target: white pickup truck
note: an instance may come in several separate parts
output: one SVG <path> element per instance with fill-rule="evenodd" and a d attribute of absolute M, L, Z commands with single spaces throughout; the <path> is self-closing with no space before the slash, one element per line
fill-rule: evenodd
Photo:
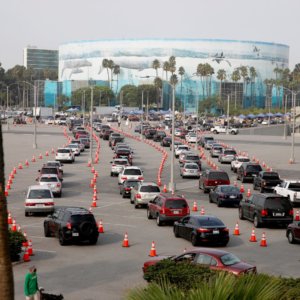
<path fill-rule="evenodd" d="M 289 198 L 291 202 L 296 204 L 300 204 L 300 179 L 299 181 L 295 180 L 284 180 L 283 182 L 275 187 L 274 190 L 277 194 L 284 196 L 289 197 Z"/>
<path fill-rule="evenodd" d="M 225 126 L 214 126 L 210 131 L 214 133 L 214 134 L 225 133 L 227 132 L 227 127 Z M 235 135 L 239 133 L 237 132 L 239 132 L 237 128 L 235 128 L 229 127 L 228 130 L 229 133 Z"/>

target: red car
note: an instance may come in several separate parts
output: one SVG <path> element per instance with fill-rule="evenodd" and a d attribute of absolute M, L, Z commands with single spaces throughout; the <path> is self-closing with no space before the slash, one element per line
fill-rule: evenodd
<path fill-rule="evenodd" d="M 240 260 L 238 257 L 231 253 L 226 251 L 208 248 L 199 248 L 196 250 L 188 251 L 180 255 L 176 256 L 159 256 L 145 262 L 143 268 L 143 273 L 147 272 L 148 267 L 154 265 L 160 261 L 164 259 L 170 259 L 176 262 L 180 262 L 185 261 L 197 264 L 205 265 L 214 270 L 222 270 L 233 274 L 238 276 L 247 273 L 257 273 L 256 266 L 247 263 Z"/>
<path fill-rule="evenodd" d="M 155 218 L 158 226 L 161 226 L 165 222 L 170 221 L 174 222 L 179 220 L 184 217 L 190 214 L 190 210 L 187 201 L 182 196 L 178 195 L 173 195 L 170 193 L 159 194 L 154 200 L 149 201 L 147 211 L 147 216 L 149 220 Z"/>
<path fill-rule="evenodd" d="M 219 185 L 230 185 L 230 180 L 228 175 L 227 172 L 223 171 L 211 170 L 206 170 L 206 171 L 201 174 L 200 173 L 199 185 L 199 189 L 203 189 L 204 193 L 208 193 L 210 190 Z"/>

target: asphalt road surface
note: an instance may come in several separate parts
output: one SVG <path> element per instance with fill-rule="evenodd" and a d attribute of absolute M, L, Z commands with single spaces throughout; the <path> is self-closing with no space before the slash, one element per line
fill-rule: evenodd
<path fill-rule="evenodd" d="M 44 238 L 43 225 L 44 216 L 24 217 L 24 195 L 29 185 L 35 184 L 38 170 L 45 161 L 53 159 L 53 155 L 48 158 L 44 156 L 46 150 L 58 147 L 66 143 L 62 128 L 51 126 L 38 127 L 38 149 L 34 151 L 32 147 L 32 126 L 16 126 L 8 133 L 4 133 L 5 161 L 6 175 L 20 162 L 31 159 L 32 155 L 43 154 L 43 160 L 37 159 L 36 163 L 29 162 L 30 166 L 18 172 L 8 199 L 9 210 L 32 241 L 35 254 L 29 263 L 22 263 L 14 265 L 16 299 L 24 299 L 23 292 L 24 277 L 30 264 L 37 266 L 40 286 L 44 287 L 47 292 L 64 294 L 65 299 L 81 300 L 104 299 L 122 299 L 131 288 L 145 284 L 142 278 L 142 264 L 148 257 L 152 241 L 155 241 L 157 254 L 180 254 L 185 248 L 192 249 L 191 243 L 185 240 L 174 238 L 172 226 L 158 227 L 154 220 L 147 220 L 145 208 L 135 209 L 128 199 L 124 199 L 120 196 L 116 177 L 110 177 L 110 164 L 113 154 L 106 141 L 101 140 L 100 161 L 95 167 L 99 174 L 97 185 L 99 193 L 98 207 L 93 209 L 96 219 L 103 220 L 105 233 L 100 235 L 98 242 L 95 246 L 76 245 L 60 246 L 56 238 Z M 263 231 L 266 232 L 268 247 L 264 248 L 257 243 L 250 243 L 249 239 L 253 225 L 250 221 L 239 221 L 241 236 L 232 235 L 238 216 L 237 208 L 219 208 L 214 204 L 209 203 L 207 194 L 198 189 L 198 180 L 182 179 L 179 175 L 179 165 L 176 159 L 175 180 L 177 184 L 177 193 L 182 194 L 187 198 L 191 207 L 196 200 L 199 208 L 203 206 L 207 214 L 212 214 L 222 219 L 230 230 L 230 241 L 226 249 L 234 253 L 247 262 L 257 265 L 258 271 L 285 276 L 300 277 L 299 245 L 290 245 L 285 236 L 285 228 L 262 228 L 255 230 L 259 241 Z M 89 154 L 87 150 L 72 164 L 64 164 L 63 198 L 56 198 L 56 203 L 60 205 L 81 206 L 89 209 L 92 201 L 92 189 L 88 187 L 92 175 L 87 165 Z M 219 135 L 219 139 L 236 146 L 238 150 L 247 151 L 251 157 L 255 155 L 281 172 L 294 178 L 300 178 L 299 164 L 288 165 L 290 145 L 276 145 L 266 137 L 258 143 L 249 143 L 249 137 L 233 136 L 228 137 Z M 156 181 L 157 174 L 162 154 L 145 143 L 125 138 L 134 150 L 134 165 L 142 167 L 146 181 Z M 162 176 L 162 183 L 169 183 L 169 177 L 171 152 L 166 148 L 170 155 Z M 125 232 L 128 232 L 130 248 L 121 248 Z M 233 183 L 236 177 L 230 170 L 230 165 L 222 165 L 222 169 L 227 170 Z M 298 144 L 295 152 L 300 163 L 300 150 Z M 252 188 L 252 184 L 245 184 L 245 189 Z M 124 126 L 126 133 L 130 130 Z"/>

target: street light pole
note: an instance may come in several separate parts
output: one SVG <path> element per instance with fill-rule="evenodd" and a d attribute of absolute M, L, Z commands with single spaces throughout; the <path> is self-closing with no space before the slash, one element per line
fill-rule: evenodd
<path fill-rule="evenodd" d="M 83 128 L 85 125 L 85 90 L 83 90 Z"/>
<path fill-rule="evenodd" d="M 36 125 L 37 121 L 37 88 L 34 84 L 33 86 L 34 92 L 34 136 L 33 149 L 37 149 L 38 148 L 37 145 L 37 123 Z"/>
<path fill-rule="evenodd" d="M 9 131 L 9 123 L 8 114 L 8 110 L 9 96 L 9 87 L 7 84 L 7 99 L 6 108 L 6 112 L 7 126 L 7 131 Z"/>
<path fill-rule="evenodd" d="M 295 122 L 296 106 L 296 93 L 294 92 L 292 92 L 292 100 L 293 112 L 292 135 L 291 156 L 290 161 L 291 163 L 295 163 L 294 145 L 295 141 Z"/>
<path fill-rule="evenodd" d="M 287 120 L 286 116 L 287 108 L 287 95 L 285 95 L 284 111 L 284 138 L 286 141 L 287 137 Z"/>
<path fill-rule="evenodd" d="M 174 136 L 175 126 L 175 84 L 173 84 L 172 87 L 172 145 L 171 164 L 171 168 L 170 181 L 169 190 L 173 193 L 175 192 L 174 175 L 174 163 L 175 165 L 174 156 L 174 142 L 175 134 Z"/>
<path fill-rule="evenodd" d="M 227 126 L 226 133 L 228 136 L 229 132 L 229 114 L 230 104 L 229 106 L 230 102 L 230 96 L 228 93 L 227 98 Z"/>
<path fill-rule="evenodd" d="M 146 114 L 146 120 L 149 121 L 149 91 L 147 91 L 147 99 Z"/>
<path fill-rule="evenodd" d="M 93 133 L 93 87 L 91 87 L 91 99 L 90 116 L 90 125 L 91 129 L 90 140 L 90 160 L 92 163 L 92 158 L 93 150 L 92 152 L 93 140 L 93 135 L 92 137 Z"/>
<path fill-rule="evenodd" d="M 144 103 L 143 105 L 144 101 L 144 90 L 142 90 L 142 103 L 141 107 L 142 111 L 141 120 L 140 136 L 141 140 L 143 138 L 142 131 L 143 125 L 142 127 L 144 119 L 143 116 L 143 107 Z"/>

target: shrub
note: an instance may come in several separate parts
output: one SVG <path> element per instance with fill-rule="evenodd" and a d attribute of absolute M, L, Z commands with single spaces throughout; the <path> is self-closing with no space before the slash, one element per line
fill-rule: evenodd
<path fill-rule="evenodd" d="M 208 267 L 199 265 L 192 264 L 187 262 L 176 262 L 166 259 L 148 268 L 144 276 L 145 280 L 159 284 L 163 281 L 168 283 L 173 284 L 177 287 L 182 290 L 189 290 L 193 288 L 200 282 L 208 282 L 211 278 L 216 276 L 220 271 L 211 271 Z"/>
<path fill-rule="evenodd" d="M 22 243 L 26 240 L 21 232 L 13 231 L 9 230 L 9 243 L 10 257 L 12 262 L 17 261 L 19 261 L 20 258 L 20 254 L 22 250 Z"/>

